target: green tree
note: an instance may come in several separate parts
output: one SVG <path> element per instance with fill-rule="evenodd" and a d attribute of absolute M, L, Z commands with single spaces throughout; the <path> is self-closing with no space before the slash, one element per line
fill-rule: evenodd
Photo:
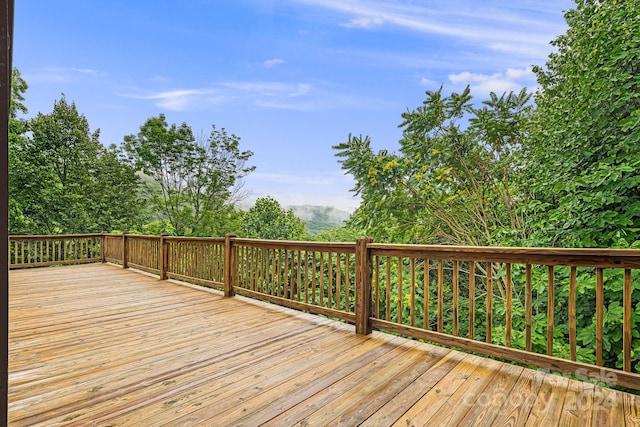
<path fill-rule="evenodd" d="M 349 137 L 348 141 L 334 147 L 343 169 L 354 177 L 356 185 L 353 191 L 362 196 L 362 204 L 349 220 L 350 226 L 363 229 L 377 241 L 412 242 L 477 245 L 493 245 L 516 241 L 526 234 L 525 222 L 518 212 L 518 207 L 522 200 L 516 189 L 519 166 L 519 150 L 527 133 L 531 114 L 530 95 L 524 90 L 499 96 L 492 94 L 480 109 L 473 106 L 469 88 L 445 97 L 441 89 L 426 92 L 427 98 L 420 107 L 402 114 L 403 135 L 398 154 L 383 149 L 374 154 L 369 137 Z M 464 128 L 460 122 L 469 123 Z"/>
<path fill-rule="evenodd" d="M 550 55 L 544 67 L 535 67 L 540 88 L 536 98 L 537 107 L 534 133 L 525 148 L 532 199 L 525 207 L 533 227 L 531 244 L 549 246 L 596 247 L 640 247 L 640 46 L 640 5 L 638 1 L 610 1 L 576 0 L 576 7 L 565 14 L 569 30 L 552 42 L 558 51 Z M 620 331 L 622 319 L 621 297 L 623 279 L 620 272 L 612 274 L 605 269 L 604 283 L 605 366 L 622 366 L 622 337 Z M 595 272 L 582 279 L 587 283 L 584 294 L 592 300 L 582 307 L 577 327 L 583 331 L 577 339 L 587 347 L 595 348 Z M 637 332 L 640 316 L 637 310 L 632 315 L 634 360 L 640 353 L 640 343 Z M 633 289 L 632 301 L 640 301 L 640 288 Z"/>
<path fill-rule="evenodd" d="M 558 51 L 550 55 L 545 67 L 535 67 L 541 89 L 536 97 L 536 133 L 527 147 L 529 178 L 535 199 L 527 207 L 536 230 L 534 243 L 555 246 L 602 247 L 640 245 L 638 234 L 640 227 L 640 77 L 640 9 L 638 1 L 611 1 L 579 0 L 575 8 L 564 15 L 570 29 L 552 42 Z"/>
<path fill-rule="evenodd" d="M 27 138 L 28 127 L 29 121 L 19 115 L 28 113 L 28 109 L 24 103 L 25 99 L 24 95 L 28 88 L 26 81 L 22 78 L 19 70 L 14 69 L 12 74 L 11 98 L 9 124 L 9 191 L 10 195 L 9 204 L 10 229 L 12 233 L 24 234 L 36 228 L 33 220 L 23 213 L 23 204 L 27 188 L 33 180 L 37 180 L 37 172 L 24 158 L 24 149 Z"/>
<path fill-rule="evenodd" d="M 87 119 L 78 112 L 74 103 L 68 103 L 64 97 L 54 103 L 53 111 L 49 114 L 39 113 L 29 124 L 30 135 L 19 139 L 12 145 L 11 186 L 11 197 L 15 204 L 14 215 L 11 232 L 47 233 L 45 234 L 91 232 L 135 227 L 138 221 L 142 204 L 138 199 L 139 178 L 135 175 L 135 171 L 124 162 L 115 146 L 107 149 L 99 143 L 99 131 L 91 132 Z"/>
<path fill-rule="evenodd" d="M 208 138 L 195 138 L 191 129 L 186 123 L 169 125 L 163 113 L 158 116 L 148 119 L 140 128 L 139 134 L 124 136 L 124 148 L 133 164 L 154 182 L 156 189 L 149 187 L 153 205 L 159 219 L 167 219 L 178 235 L 222 235 L 228 227 L 229 207 L 244 195 L 240 190 L 242 178 L 256 168 L 245 164 L 253 154 L 251 151 L 241 151 L 239 147 L 240 138 L 214 126 Z"/>
<path fill-rule="evenodd" d="M 317 233 L 312 236 L 314 241 L 329 242 L 354 242 L 360 237 L 366 235 L 362 231 L 345 226 L 336 227 Z"/>
<path fill-rule="evenodd" d="M 306 236 L 304 223 L 300 219 L 296 217 L 292 209 L 285 210 L 281 206 L 278 201 L 270 197 L 258 198 L 254 206 L 242 215 L 240 226 L 241 233 L 244 237 L 251 238 L 275 240 L 303 240 Z"/>

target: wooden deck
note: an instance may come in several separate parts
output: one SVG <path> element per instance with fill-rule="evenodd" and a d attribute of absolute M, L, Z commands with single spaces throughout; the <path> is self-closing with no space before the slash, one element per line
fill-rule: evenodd
<path fill-rule="evenodd" d="M 10 272 L 9 419 L 12 426 L 36 425 L 225 426 L 288 425 L 313 426 L 336 425 L 354 426 L 537 425 L 611 426 L 640 425 L 640 397 L 381 333 L 361 337 L 353 333 L 353 326 L 240 297 L 226 298 L 213 291 L 203 291 L 102 263 L 79 266 L 18 270 Z"/>

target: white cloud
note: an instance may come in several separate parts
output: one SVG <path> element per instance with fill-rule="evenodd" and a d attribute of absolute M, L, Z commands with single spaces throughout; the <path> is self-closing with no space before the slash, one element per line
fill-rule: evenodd
<path fill-rule="evenodd" d="M 430 87 L 438 87 L 440 84 L 437 82 L 426 77 L 422 77 L 419 79 L 420 85 Z"/>
<path fill-rule="evenodd" d="M 286 62 L 285 60 L 277 58 L 273 58 L 266 61 L 265 61 L 263 65 L 268 68 L 270 68 L 274 66 L 274 65 L 283 64 Z"/>
<path fill-rule="evenodd" d="M 204 105 L 217 104 L 225 98 L 215 90 L 207 89 L 189 89 L 187 90 L 179 90 L 165 91 L 143 94 L 124 94 L 120 95 L 130 98 L 155 101 L 155 106 L 172 111 L 186 111 Z"/>
<path fill-rule="evenodd" d="M 508 69 L 504 72 L 500 72 L 491 74 L 486 74 L 467 72 L 469 71 L 448 75 L 449 81 L 456 85 L 464 86 L 471 85 L 472 92 L 486 94 L 493 92 L 499 95 L 504 92 L 515 91 L 519 90 L 524 87 L 531 87 L 535 85 L 535 76 L 529 67 L 521 69 Z"/>
<path fill-rule="evenodd" d="M 100 75 L 100 72 L 96 70 L 87 68 L 78 68 L 74 67 L 70 69 L 70 70 L 78 73 L 92 75 Z"/>
<path fill-rule="evenodd" d="M 368 29 L 376 26 L 380 26 L 384 24 L 384 18 L 377 16 L 372 17 L 368 16 L 363 16 L 365 17 L 360 17 L 352 19 L 347 23 L 341 25 L 348 28 L 363 28 Z"/>

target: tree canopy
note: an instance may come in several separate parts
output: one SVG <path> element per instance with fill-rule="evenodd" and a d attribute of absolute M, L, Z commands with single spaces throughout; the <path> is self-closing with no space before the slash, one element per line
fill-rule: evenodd
<path fill-rule="evenodd" d="M 241 151 L 239 147 L 240 138 L 232 134 L 228 134 L 224 128 L 218 130 L 214 125 L 208 138 L 196 138 L 187 123 L 169 125 L 164 114 L 147 120 L 141 127 L 138 134 L 125 136 L 124 141 L 124 148 L 135 168 L 150 178 L 154 185 L 148 186 L 151 202 L 159 220 L 167 219 L 177 235 L 223 235 L 228 229 L 230 218 L 229 206 L 242 198 L 241 180 L 255 168 L 245 164 L 253 154 L 251 151 Z"/>
<path fill-rule="evenodd" d="M 87 119 L 79 113 L 74 103 L 69 103 L 64 96 L 55 102 L 50 114 L 40 113 L 11 138 L 10 155 L 11 232 L 19 234 L 24 232 L 50 234 L 63 233 L 96 232 L 114 229 L 134 228 L 138 225 L 143 204 L 137 199 L 139 179 L 134 170 L 122 161 L 120 151 L 114 146 L 107 149 L 99 141 L 99 130 L 91 131 Z"/>
<path fill-rule="evenodd" d="M 285 210 L 276 200 L 270 197 L 265 197 L 256 199 L 255 205 L 242 215 L 240 226 L 242 236 L 249 238 L 280 240 L 303 240 L 306 236 L 305 227 L 303 222 L 295 215 L 292 209 Z"/>
<path fill-rule="evenodd" d="M 443 96 L 441 87 L 438 91 L 427 91 L 427 97 L 421 106 L 402 114 L 403 135 L 398 153 L 384 150 L 373 153 L 370 138 L 349 136 L 348 141 L 335 146 L 342 168 L 356 180 L 354 191 L 362 197 L 362 203 L 351 219 L 351 225 L 367 230 L 376 239 L 387 241 L 483 245 L 503 243 L 505 233 L 519 235 L 525 232 L 525 225 L 517 210 L 521 198 L 514 187 L 519 166 L 518 151 L 529 128 L 532 107 L 529 103 L 530 95 L 524 90 L 499 96 L 494 94 L 479 108 L 473 106 L 469 87 L 462 92 Z M 469 123 L 466 127 L 461 126 L 462 121 Z"/>
<path fill-rule="evenodd" d="M 546 245 L 573 246 L 619 246 L 640 245 L 638 234 L 640 227 L 640 73 L 640 23 L 638 1 L 577 1 L 577 7 L 566 14 L 569 31 L 552 42 L 558 51 L 550 55 L 545 67 L 536 67 L 540 90 L 536 97 L 536 129 L 526 147 L 528 176 L 534 199 L 526 208 L 534 222 L 536 242 Z"/>

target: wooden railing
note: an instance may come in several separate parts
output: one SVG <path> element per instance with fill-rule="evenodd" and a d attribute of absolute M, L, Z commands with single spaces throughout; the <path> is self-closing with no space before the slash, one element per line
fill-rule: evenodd
<path fill-rule="evenodd" d="M 233 282 L 235 293 L 270 301 L 284 306 L 329 316 L 354 323 L 355 319 L 354 303 L 355 299 L 352 273 L 355 265 L 355 248 L 353 244 L 344 243 L 297 242 L 233 239 L 233 262 L 237 267 L 233 270 L 236 275 Z"/>
<path fill-rule="evenodd" d="M 358 334 L 366 334 L 377 329 L 568 374 L 640 390 L 640 327 L 634 318 L 640 316 L 640 250 L 463 247 L 377 244 L 364 237 L 353 243 L 291 242 L 242 239 L 229 235 L 224 238 L 193 238 L 123 234 L 61 236 L 11 236 L 10 243 L 10 268 L 89 262 L 111 262 L 157 274 L 163 279 L 171 278 L 221 289 L 228 296 L 240 294 L 354 323 Z"/>
<path fill-rule="evenodd" d="M 90 234 L 88 235 L 68 235 L 46 236 L 9 236 L 9 258 L 8 263 L 10 268 L 34 267 L 97 262 L 101 261 L 102 234 Z"/>

